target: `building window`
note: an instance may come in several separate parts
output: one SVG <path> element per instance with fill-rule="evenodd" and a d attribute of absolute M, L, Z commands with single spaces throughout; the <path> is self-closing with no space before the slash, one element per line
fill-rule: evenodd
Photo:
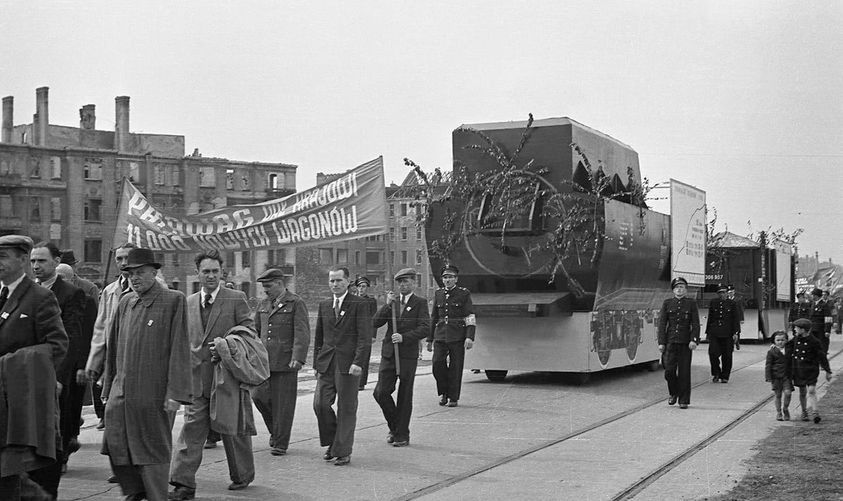
<path fill-rule="evenodd" d="M 200 283 L 197 281 L 191 283 L 192 292 L 194 293 L 199 292 L 199 291 L 201 287 Z"/>
<path fill-rule="evenodd" d="M 14 215 L 13 198 L 9 195 L 0 195 L 0 217 L 8 217 Z"/>
<path fill-rule="evenodd" d="M 84 245 L 84 261 L 89 262 L 96 263 L 100 263 L 101 259 L 102 241 L 97 239 L 93 240 L 85 240 Z"/>
<path fill-rule="evenodd" d="M 401 227 L 401 240 L 406 241 L 408 238 L 408 228 L 406 227 Z"/>
<path fill-rule="evenodd" d="M 140 175 L 139 164 L 136 162 L 129 162 L 129 180 L 133 182 L 140 182 Z"/>
<path fill-rule="evenodd" d="M 165 185 L 165 166 L 160 164 L 154 164 L 154 183 L 157 185 Z"/>
<path fill-rule="evenodd" d="M 395 263 L 395 253 L 394 251 L 390 251 L 389 256 L 389 263 L 394 265 Z"/>
<path fill-rule="evenodd" d="M 173 253 L 172 256 L 171 261 L 172 259 L 172 266 L 177 267 L 181 266 L 180 265 L 179 253 Z"/>
<path fill-rule="evenodd" d="M 170 184 L 173 186 L 180 186 L 181 169 L 179 165 L 173 165 L 170 172 L 171 180 Z"/>
<path fill-rule="evenodd" d="M 333 265 L 333 249 L 329 248 L 319 248 L 319 257 L 321 265 Z"/>
<path fill-rule="evenodd" d="M 286 249 L 267 249 L 267 261 L 268 265 L 273 266 L 283 266 L 286 262 Z"/>
<path fill-rule="evenodd" d="M 31 158 L 30 163 L 31 167 L 30 176 L 32 178 L 41 178 L 40 166 L 40 162 L 38 158 Z"/>
<path fill-rule="evenodd" d="M 62 199 L 57 197 L 53 197 L 50 199 L 51 207 L 51 221 L 62 221 Z"/>
<path fill-rule="evenodd" d="M 422 264 L 422 260 L 423 252 L 422 250 L 416 250 L 416 265 L 420 265 Z"/>
<path fill-rule="evenodd" d="M 241 190 L 245 191 L 249 190 L 250 184 L 249 176 L 247 174 L 243 174 L 240 178 L 241 182 Z"/>
<path fill-rule="evenodd" d="M 416 231 L 416 239 L 417 241 L 421 241 L 423 237 L 422 236 L 422 231 L 421 226 L 417 226 Z"/>
<path fill-rule="evenodd" d="M 283 173 L 268 173 L 268 188 L 272 190 L 276 190 L 284 188 L 284 181 L 285 181 Z"/>
<path fill-rule="evenodd" d="M 232 169 L 226 169 L 226 189 L 229 190 L 233 190 L 234 188 L 234 170 Z"/>
<path fill-rule="evenodd" d="M 381 258 L 381 253 L 378 251 L 366 251 L 366 265 L 376 265 L 380 264 Z"/>
<path fill-rule="evenodd" d="M 403 265 L 406 265 L 408 262 L 408 251 L 404 250 L 402 250 L 401 253 L 401 261 Z"/>
<path fill-rule="evenodd" d="M 235 254 L 232 250 L 232 252 L 226 252 L 224 255 L 224 262 L 222 266 L 228 265 L 228 267 L 235 267 Z"/>
<path fill-rule="evenodd" d="M 343 249 L 339 248 L 341 249 L 337 249 L 337 264 L 348 264 L 348 251 L 347 249 Z"/>
<path fill-rule="evenodd" d="M 89 199 L 85 201 L 84 210 L 84 221 L 101 221 L 101 207 L 102 201 L 98 199 Z"/>
<path fill-rule="evenodd" d="M 395 229 L 394 227 L 390 227 L 389 230 L 389 240 L 391 241 L 395 241 L 395 233 L 396 235 Z"/>
<path fill-rule="evenodd" d="M 406 203 L 401 203 L 401 216 L 407 216 L 408 214 L 408 208 Z"/>
<path fill-rule="evenodd" d="M 84 179 L 95 180 L 102 180 L 102 164 L 94 159 L 86 159 L 83 168 L 83 173 Z"/>
<path fill-rule="evenodd" d="M 360 251 L 355 251 L 355 260 L 354 264 L 356 265 L 360 265 L 361 264 L 360 259 L 361 255 Z"/>
<path fill-rule="evenodd" d="M 244 268 L 250 268 L 251 266 L 251 255 L 250 251 L 243 251 L 245 252 L 241 252 L 241 267 Z"/>
<path fill-rule="evenodd" d="M 33 221 L 41 221 L 40 199 L 36 198 L 31 199 L 31 204 L 30 219 Z"/>
<path fill-rule="evenodd" d="M 395 215 L 395 207 L 393 203 L 390 203 L 389 206 L 389 215 L 390 217 L 394 217 Z"/>
<path fill-rule="evenodd" d="M 201 167 L 199 173 L 200 178 L 199 183 L 200 187 L 216 187 L 215 169 L 212 167 Z"/>
<path fill-rule="evenodd" d="M 0 175 L 6 175 L 11 174 L 10 165 L 8 161 L 4 160 L 0 162 Z"/>
<path fill-rule="evenodd" d="M 62 175 L 61 158 L 57 156 L 50 157 L 51 173 L 51 179 L 61 179 Z"/>

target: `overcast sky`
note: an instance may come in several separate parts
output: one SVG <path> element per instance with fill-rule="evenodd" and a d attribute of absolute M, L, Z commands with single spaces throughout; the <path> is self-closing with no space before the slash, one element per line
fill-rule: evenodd
<path fill-rule="evenodd" d="M 462 124 L 566 116 L 615 137 L 638 150 L 642 174 L 653 184 L 673 178 L 706 190 L 709 207 L 717 210 L 719 227 L 743 235 L 765 229 L 806 230 L 798 240 L 800 254 L 819 252 L 821 259 L 843 263 L 843 97 L 843 1 L 606 2 L 584 1 L 366 1 L 133 1 L 4 2 L 0 14 L 0 95 L 15 95 L 15 124 L 30 123 L 35 109 L 35 87 L 50 86 L 50 122 L 78 127 L 80 106 L 97 104 L 97 129 L 114 130 L 114 96 L 130 95 L 132 132 L 184 134 L 187 154 L 197 147 L 204 156 L 298 164 L 298 190 L 314 186 L 317 172 L 339 172 L 383 154 L 387 181 L 401 182 L 407 172 L 401 160 L 407 156 L 426 168 L 451 168 L 451 131 Z"/>

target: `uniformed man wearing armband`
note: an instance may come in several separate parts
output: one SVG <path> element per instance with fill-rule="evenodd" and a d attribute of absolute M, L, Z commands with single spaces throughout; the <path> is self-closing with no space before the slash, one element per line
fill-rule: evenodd
<path fill-rule="evenodd" d="M 457 266 L 447 264 L 442 271 L 442 280 L 445 286 L 436 291 L 434 304 L 432 309 L 430 333 L 427 339 L 427 351 L 433 351 L 432 363 L 433 373 L 440 398 L 439 405 L 451 407 L 456 407 L 459 401 L 465 354 L 465 350 L 472 348 L 475 336 L 476 322 L 470 293 L 466 288 L 456 286 L 458 273 Z"/>

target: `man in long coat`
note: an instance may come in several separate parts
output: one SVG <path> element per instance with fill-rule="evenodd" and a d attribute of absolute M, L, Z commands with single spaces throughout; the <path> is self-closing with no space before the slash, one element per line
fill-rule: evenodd
<path fill-rule="evenodd" d="M 124 295 L 119 304 L 114 321 L 110 327 L 103 390 L 103 395 L 108 395 L 105 412 L 107 425 L 104 433 L 103 453 L 108 455 L 114 472 L 127 499 L 167 500 L 168 475 L 172 450 L 172 427 L 179 404 L 190 404 L 192 400 L 191 358 L 184 294 L 168 289 L 156 280 L 156 274 L 161 265 L 156 263 L 151 249 L 130 249 L 125 267 L 133 292 Z"/>

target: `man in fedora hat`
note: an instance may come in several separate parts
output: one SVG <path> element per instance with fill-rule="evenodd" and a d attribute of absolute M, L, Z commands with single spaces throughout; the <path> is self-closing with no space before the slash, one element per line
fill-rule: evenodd
<path fill-rule="evenodd" d="M 279 269 L 271 268 L 257 278 L 257 282 L 262 284 L 266 296 L 257 307 L 254 316 L 257 333 L 268 352 L 270 373 L 270 378 L 253 391 L 252 395 L 255 405 L 261 414 L 270 433 L 270 454 L 274 456 L 286 455 L 290 440 L 296 405 L 298 374 L 305 362 L 310 342 L 310 332 L 308 311 L 303 300 L 286 288 L 284 273 Z"/>
<path fill-rule="evenodd" d="M 12 390 L 32 390 L 33 394 L 8 399 L 7 416 L 17 416 L 14 422 L 32 426 L 27 430 L 18 429 L 20 438 L 26 437 L 36 454 L 30 462 L 13 455 L 0 465 L 0 499 L 18 499 L 20 495 L 20 474 L 29 471 L 30 477 L 40 484 L 55 477 L 59 470 L 56 446 L 56 372 L 64 358 L 68 345 L 68 340 L 61 318 L 61 313 L 57 299 L 48 289 L 37 286 L 26 274 L 33 242 L 29 237 L 20 235 L 0 235 L 0 354 L 9 365 L 15 359 L 23 370 L 0 373 L 4 386 Z M 5 419 L 0 433 L 5 436 L 9 431 L 5 428 L 11 421 Z"/>
<path fill-rule="evenodd" d="M 700 325 L 698 309 L 695 301 L 687 296 L 687 280 L 681 277 L 672 279 L 671 286 L 674 296 L 664 301 L 660 312 L 658 328 L 658 349 L 663 355 L 663 362 L 669 393 L 668 405 L 673 405 L 679 402 L 680 409 L 687 409 L 690 403 L 691 385 L 691 367 L 692 353 L 699 343 Z"/>
<path fill-rule="evenodd" d="M 727 297 L 727 285 L 720 284 L 717 291 L 718 297 L 711 300 L 709 304 L 706 328 L 706 335 L 709 342 L 708 352 L 713 383 L 728 383 L 732 366 L 733 351 L 738 344 L 741 329 L 736 303 Z"/>
<path fill-rule="evenodd" d="M 160 265 L 150 249 L 136 248 L 129 251 L 123 270 L 127 273 L 132 291 L 121 298 L 113 321 L 109 327 L 103 390 L 106 400 L 103 453 L 108 455 L 113 470 L 127 499 L 167 500 L 169 466 L 172 452 L 172 427 L 179 405 L 192 403 L 191 351 L 189 343 L 185 295 L 164 286 L 155 278 Z"/>
<path fill-rule="evenodd" d="M 378 380 L 373 396 L 381 408 L 389 428 L 387 442 L 396 447 L 409 446 L 409 427 L 412 411 L 413 388 L 419 353 L 419 341 L 427 336 L 429 329 L 429 315 L 426 299 L 415 294 L 417 271 L 412 268 L 405 268 L 396 273 L 394 279 L 397 284 L 399 294 L 389 291 L 386 298 L 386 304 L 378 310 L 374 317 L 373 323 L 374 329 L 387 324 L 387 331 L 382 344 Z M 400 380 L 398 388 L 397 405 L 391 394 L 395 392 L 396 380 Z M 391 322 L 394 314 L 396 325 Z"/>
<path fill-rule="evenodd" d="M 442 270 L 441 275 L 444 286 L 436 290 L 430 325 L 430 330 L 427 340 L 427 351 L 433 351 L 432 365 L 438 393 L 440 397 L 439 406 L 457 407 L 461 392 L 461 382 L 466 350 L 472 349 L 475 337 L 476 323 L 471 295 L 468 289 L 457 286 L 459 270 L 455 265 L 445 265 Z"/>

